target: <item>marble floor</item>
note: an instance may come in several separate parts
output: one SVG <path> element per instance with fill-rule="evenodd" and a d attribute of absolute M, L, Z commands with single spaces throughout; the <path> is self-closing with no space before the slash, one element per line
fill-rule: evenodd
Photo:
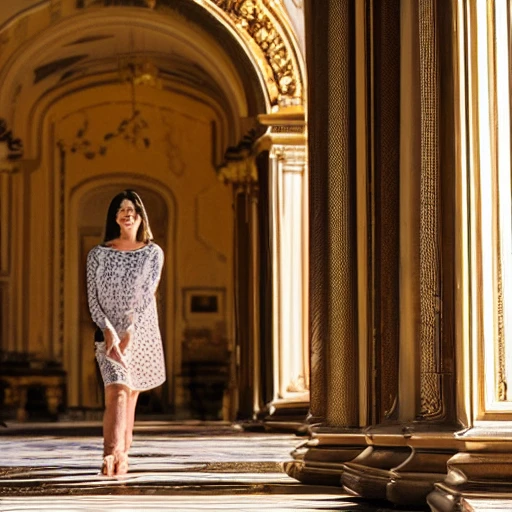
<path fill-rule="evenodd" d="M 0 511 L 179 511 L 205 510 L 210 511 L 258 511 L 263 510 L 284 511 L 388 511 L 387 504 L 361 502 L 358 498 L 343 495 L 341 488 L 303 485 L 287 476 L 282 470 L 282 463 L 290 458 L 290 453 L 303 439 L 294 435 L 243 431 L 238 425 L 189 423 L 145 422 L 136 424 L 134 443 L 130 455 L 130 471 L 126 476 L 111 478 L 99 474 L 102 451 L 101 427 L 97 423 L 40 426 L 12 425 L 0 430 Z"/>

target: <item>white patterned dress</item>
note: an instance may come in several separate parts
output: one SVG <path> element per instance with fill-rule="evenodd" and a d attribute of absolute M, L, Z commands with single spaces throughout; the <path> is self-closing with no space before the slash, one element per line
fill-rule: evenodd
<path fill-rule="evenodd" d="M 132 330 L 132 341 L 130 347 L 126 352 L 125 366 L 107 356 L 105 349 L 105 342 L 96 342 L 96 356 L 105 386 L 112 384 L 122 384 L 133 390 L 143 391 L 157 387 L 165 381 L 165 366 L 162 342 L 159 328 L 155 294 L 161 275 L 164 257 L 162 249 L 155 243 L 151 242 L 142 248 L 130 251 L 123 251 L 99 245 L 90 250 L 87 259 L 87 289 L 89 309 L 93 320 L 99 328 L 113 327 L 118 337 L 122 338 L 128 330 Z"/>

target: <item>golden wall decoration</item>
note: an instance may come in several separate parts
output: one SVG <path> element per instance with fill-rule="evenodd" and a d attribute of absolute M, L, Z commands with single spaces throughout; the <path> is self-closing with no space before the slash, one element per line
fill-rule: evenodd
<path fill-rule="evenodd" d="M 301 100 L 301 81 L 298 67 L 288 40 L 284 33 L 283 27 L 279 23 L 278 17 L 271 11 L 270 6 L 260 0 L 210 0 L 216 5 L 227 13 L 238 29 L 248 34 L 261 50 L 270 68 L 281 99 L 288 98 L 296 98 Z"/>

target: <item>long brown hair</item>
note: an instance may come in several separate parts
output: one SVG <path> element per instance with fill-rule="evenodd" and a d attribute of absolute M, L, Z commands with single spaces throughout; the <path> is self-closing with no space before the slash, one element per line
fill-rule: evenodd
<path fill-rule="evenodd" d="M 131 201 L 134 205 L 137 213 L 141 218 L 141 223 L 138 229 L 136 239 L 140 242 L 148 243 L 154 238 L 150 227 L 149 222 L 145 208 L 141 198 L 134 190 L 127 189 L 116 195 L 112 200 L 109 206 L 107 214 L 105 230 L 104 243 L 115 239 L 120 236 L 120 226 L 116 223 L 116 218 L 122 202 L 126 199 Z"/>

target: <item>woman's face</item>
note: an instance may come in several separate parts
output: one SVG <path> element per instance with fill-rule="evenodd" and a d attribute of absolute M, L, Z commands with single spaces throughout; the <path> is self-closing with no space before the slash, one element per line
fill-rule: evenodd
<path fill-rule="evenodd" d="M 130 200 L 124 199 L 121 204 L 117 213 L 116 218 L 116 223 L 120 226 L 121 232 L 134 233 L 136 234 L 142 220 L 140 216 L 136 211 L 134 203 Z"/>

